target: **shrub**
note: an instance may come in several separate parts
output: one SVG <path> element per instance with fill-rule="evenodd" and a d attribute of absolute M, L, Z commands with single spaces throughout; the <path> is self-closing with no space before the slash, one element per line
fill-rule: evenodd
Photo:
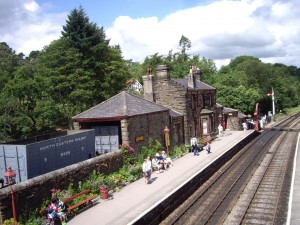
<path fill-rule="evenodd" d="M 12 218 L 4 221 L 4 225 L 22 225 L 20 223 L 14 220 L 14 218 Z"/>
<path fill-rule="evenodd" d="M 173 150 L 170 152 L 170 156 L 173 158 L 180 157 L 182 156 L 189 151 L 189 146 L 181 145 L 179 146 L 174 146 Z"/>
<path fill-rule="evenodd" d="M 128 144 L 123 144 L 122 146 L 121 144 L 121 149 L 123 153 L 123 164 L 126 166 L 135 164 L 136 160 L 136 158 L 134 154 L 134 149 Z"/>
<path fill-rule="evenodd" d="M 143 146 L 140 150 L 138 157 L 138 163 L 142 164 L 145 158 L 149 157 L 147 156 L 153 157 L 155 154 L 156 153 L 162 150 L 163 148 L 162 144 L 157 140 L 153 140 L 152 138 L 149 138 L 148 142 L 148 146 Z"/>

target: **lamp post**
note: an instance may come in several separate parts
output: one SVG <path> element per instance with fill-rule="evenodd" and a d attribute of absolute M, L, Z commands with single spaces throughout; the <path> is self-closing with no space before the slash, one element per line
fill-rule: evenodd
<path fill-rule="evenodd" d="M 10 187 L 12 202 L 12 207 L 14 220 L 17 221 L 15 206 L 14 197 L 14 192 L 12 186 L 15 182 L 16 174 L 16 172 L 12 170 L 10 166 L 6 169 L 8 170 L 4 173 L 4 176 L 6 180 L 6 182 Z"/>
<path fill-rule="evenodd" d="M 256 109 L 254 113 L 254 117 L 255 127 L 255 131 L 259 131 L 258 117 L 259 103 L 256 103 Z"/>
<path fill-rule="evenodd" d="M 168 153 L 168 146 L 170 146 L 170 138 L 169 133 L 170 131 L 166 125 L 164 131 L 165 136 L 165 140 L 167 155 Z"/>

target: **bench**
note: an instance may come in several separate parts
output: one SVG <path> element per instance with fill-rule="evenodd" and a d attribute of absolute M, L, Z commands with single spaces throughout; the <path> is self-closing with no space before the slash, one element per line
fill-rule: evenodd
<path fill-rule="evenodd" d="M 62 201 L 63 203 L 68 205 L 67 211 L 67 215 L 70 215 L 73 210 L 79 208 L 80 206 L 85 204 L 93 206 L 95 201 L 96 200 L 98 199 L 97 196 L 91 195 L 93 196 L 89 196 L 90 191 L 91 190 L 87 189 L 66 199 L 65 199 Z M 73 200 L 84 195 L 86 197 L 81 201 L 73 205 L 69 205 L 68 203 L 69 203 Z M 75 214 L 76 216 L 76 213 Z"/>
<path fill-rule="evenodd" d="M 91 196 L 88 195 L 91 191 L 88 189 L 81 192 L 63 200 L 62 202 L 68 206 L 66 214 L 66 216 L 69 216 L 73 210 L 78 208 L 82 205 L 84 205 L 84 204 L 93 206 L 94 204 L 99 198 L 98 197 L 93 195 Z M 50 221 L 47 216 L 46 212 L 43 208 L 43 210 L 40 210 L 40 214 L 41 214 L 43 219 L 46 223 L 46 224 L 50 223 Z M 71 202 L 75 199 L 82 196 L 84 196 L 84 199 L 77 203 L 72 205 L 68 204 Z M 76 216 L 76 213 L 75 214 Z"/>

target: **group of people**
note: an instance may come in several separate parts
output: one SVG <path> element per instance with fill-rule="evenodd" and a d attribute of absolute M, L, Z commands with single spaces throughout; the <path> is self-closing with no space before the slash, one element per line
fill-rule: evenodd
<path fill-rule="evenodd" d="M 61 225 L 67 224 L 66 223 L 66 218 L 67 206 L 60 200 L 56 197 L 54 197 L 51 202 L 48 202 L 45 209 L 45 213 L 47 214 L 47 218 L 50 220 L 54 221 L 54 224 Z"/>
<path fill-rule="evenodd" d="M 167 170 L 172 164 L 172 161 L 170 157 L 168 157 L 164 150 L 155 154 L 151 160 L 151 157 L 149 156 L 144 159 L 143 166 L 142 164 L 143 174 L 145 179 L 145 183 L 148 184 L 150 183 L 152 171 L 155 171 L 156 173 L 160 173 Z"/>
<path fill-rule="evenodd" d="M 191 145 L 192 151 L 194 154 L 194 156 L 199 156 L 200 150 L 200 149 L 197 143 L 197 140 L 193 140 L 192 147 Z M 207 154 L 211 153 L 211 148 L 210 143 L 211 142 L 207 141 L 205 146 L 204 147 L 204 148 L 207 152 Z"/>

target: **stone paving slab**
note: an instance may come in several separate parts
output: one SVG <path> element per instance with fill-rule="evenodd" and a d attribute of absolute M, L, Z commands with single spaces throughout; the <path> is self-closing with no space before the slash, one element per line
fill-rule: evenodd
<path fill-rule="evenodd" d="M 98 204 L 81 213 L 67 222 L 68 225 L 123 225 L 133 223 L 135 219 L 160 202 L 193 176 L 219 157 L 237 143 L 253 132 L 253 130 L 248 130 L 246 131 L 225 131 L 225 135 L 214 140 L 211 144 L 211 154 L 207 154 L 205 151 L 201 151 L 199 156 L 194 156 L 193 153 L 188 153 L 174 161 L 170 169 L 160 174 L 152 173 L 152 178 L 154 181 L 150 184 L 145 184 L 144 177 L 122 188 L 120 192 L 114 192 L 112 200 L 100 200 Z"/>

